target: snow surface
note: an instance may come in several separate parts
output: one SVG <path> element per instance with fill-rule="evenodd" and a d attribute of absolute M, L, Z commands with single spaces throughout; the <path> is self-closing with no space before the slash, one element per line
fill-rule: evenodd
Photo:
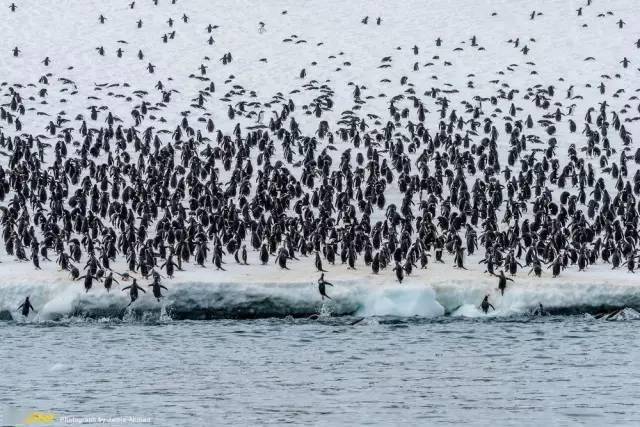
<path fill-rule="evenodd" d="M 579 127 L 586 110 L 604 99 L 617 111 L 626 107 L 631 115 L 638 109 L 637 92 L 640 58 L 633 42 L 640 38 L 637 3 L 633 1 L 597 1 L 578 17 L 576 11 L 585 1 L 539 0 L 526 2 L 430 1 L 194 1 L 136 1 L 133 10 L 127 1 L 20 1 L 16 12 L 3 11 L 0 20 L 0 79 L 10 84 L 21 83 L 23 97 L 33 96 L 30 109 L 21 119 L 25 132 L 44 134 L 46 124 L 63 110 L 69 120 L 79 114 L 87 115 L 90 105 L 108 105 L 126 125 L 134 124 L 129 112 L 139 101 L 133 90 L 148 91 L 147 100 L 161 101 L 155 85 L 159 81 L 174 90 L 170 103 L 153 113 L 167 121 L 152 123 L 158 129 L 174 130 L 183 111 L 191 109 L 191 125 L 204 130 L 190 104 L 207 83 L 197 79 L 200 64 L 208 65 L 207 74 L 216 84 L 216 92 L 205 106 L 218 128 L 230 133 L 237 122 L 247 126 L 256 125 L 256 115 L 227 120 L 227 102 L 221 99 L 237 84 L 256 93 L 252 101 L 269 102 L 278 92 L 299 106 L 311 102 L 321 92 L 303 85 L 313 80 L 334 89 L 334 107 L 321 118 L 335 124 L 343 110 L 353 109 L 353 83 L 364 87 L 361 114 L 386 114 L 390 97 L 404 92 L 409 86 L 400 84 L 405 75 L 418 95 L 434 87 L 459 91 L 446 94 L 455 108 L 464 109 L 459 101 L 494 95 L 498 84 L 489 82 L 496 78 L 506 91 L 517 89 L 521 98 L 527 87 L 555 85 L 559 94 L 571 87 L 582 97 L 564 104 L 563 113 L 572 102 Z M 585 273 L 572 266 L 554 279 L 547 270 L 538 279 L 521 270 L 502 298 L 496 290 L 497 278 L 485 274 L 480 255 L 466 257 L 467 270 L 452 269 L 452 258 L 445 256 L 446 265 L 430 263 L 427 270 L 417 270 L 400 286 L 389 269 L 374 277 L 363 264 L 354 272 L 341 265 L 325 265 L 327 278 L 336 286 L 327 290 L 333 300 L 325 302 L 332 313 L 357 313 L 363 315 L 477 315 L 480 299 L 489 293 L 497 315 L 527 312 L 541 303 L 548 307 L 640 307 L 640 279 L 623 271 L 611 271 L 609 265 L 593 265 Z M 246 313 L 258 305 L 267 314 L 305 314 L 318 312 L 322 304 L 315 285 L 318 276 L 311 257 L 289 263 L 291 271 L 259 265 L 256 253 L 250 253 L 249 266 L 239 266 L 227 255 L 225 272 L 191 266 L 162 283 L 169 288 L 164 305 L 176 311 Z M 20 263 L 5 253 L 0 248 L 0 311 L 13 313 L 28 293 L 43 317 L 102 311 L 109 313 L 123 309 L 129 299 L 116 285 L 110 294 L 98 286 L 87 293 L 53 262 L 42 262 L 42 271 L 34 271 L 31 263 Z M 558 126 L 558 156 L 565 156 L 569 144 L 581 144 L 583 135 L 569 133 L 565 122 Z M 297 112 L 296 119 L 306 132 L 313 133 L 318 122 Z M 46 73 L 51 73 L 48 96 L 40 98 L 38 80 Z M 432 130 L 438 123 L 434 100 L 425 98 Z M 134 304 L 140 308 L 156 309 L 160 305 L 148 294 Z M 518 38 L 531 49 L 526 57 L 506 40 Z M 543 112 L 519 100 L 518 106 L 538 120 Z M 387 203 L 400 203 L 401 195 L 395 188 L 388 188 Z M 624 123 L 629 133 L 640 136 L 638 120 Z M 223 66 L 218 58 L 231 51 L 234 61 Z M 497 107 L 507 112 L 511 102 L 500 98 Z M 391 68 L 378 68 L 385 56 L 391 56 Z M 175 38 L 162 43 L 161 36 L 175 29 Z M 608 87 L 604 98 L 596 87 L 601 81 Z M 626 56 L 632 65 L 624 70 L 619 62 Z M 372 214 L 372 222 L 383 218 L 383 211 Z M 622 30 L 615 25 L 618 18 L 628 23 Z M 157 66 L 154 74 L 147 73 L 148 62 Z M 106 55 L 100 57 L 94 48 L 104 46 Z M 208 34 L 204 28 L 209 24 L 220 26 Z M 265 22 L 266 33 L 258 32 L 258 22 Z M 47 68 L 41 62 L 47 55 L 53 63 Z M 118 46 L 125 50 L 122 59 L 115 56 Z M 479 47 L 471 47 L 470 38 L 476 35 Z M 421 48 L 418 57 L 410 50 L 415 44 Z M 629 161 L 630 178 L 638 167 Z M 97 23 L 100 13 L 108 19 L 103 25 Z M 114 271 L 126 271 L 122 263 L 114 265 Z M 22 52 L 13 58 L 11 50 L 17 46 Z M 139 49 L 146 55 L 143 61 L 135 57 Z M 415 61 L 420 63 L 420 72 L 411 71 Z M 434 46 L 437 37 L 443 38 L 443 47 Z M 359 22 L 365 15 L 370 17 L 368 26 Z M 531 10 L 544 13 L 530 20 Z M 210 35 L 216 40 L 212 46 L 205 43 Z M 97 87 L 101 83 L 120 84 L 112 87 Z M 302 68 L 308 73 L 305 79 L 298 77 Z M 609 189 L 615 181 L 605 175 Z M 175 20 L 173 28 L 168 28 L 167 19 Z M 381 25 L 374 24 L 377 16 L 383 17 Z M 21 133 L 5 127 L 9 135 Z M 0 157 L 0 164 L 6 167 L 6 157 Z M 506 149 L 500 161 L 506 163 Z M 142 18 L 142 29 L 135 25 Z"/>

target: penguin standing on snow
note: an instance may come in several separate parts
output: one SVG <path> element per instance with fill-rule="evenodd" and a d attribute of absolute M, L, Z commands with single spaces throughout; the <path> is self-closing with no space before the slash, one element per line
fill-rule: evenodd
<path fill-rule="evenodd" d="M 246 245 L 242 245 L 242 246 L 239 252 L 240 252 L 240 257 L 238 260 L 240 264 L 244 265 L 248 265 L 247 258 L 247 254 Z"/>
<path fill-rule="evenodd" d="M 399 283 L 403 283 L 402 282 L 404 278 L 404 270 L 400 263 L 396 262 L 396 266 L 393 269 L 394 272 L 395 270 L 396 277 Z"/>
<path fill-rule="evenodd" d="M 327 271 L 323 269 L 322 261 L 320 256 L 318 252 L 316 252 L 315 257 L 315 266 L 318 271 L 322 272 L 326 272 Z"/>

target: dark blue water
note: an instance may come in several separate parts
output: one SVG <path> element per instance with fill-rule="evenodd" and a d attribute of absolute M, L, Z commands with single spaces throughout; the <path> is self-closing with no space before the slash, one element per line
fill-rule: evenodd
<path fill-rule="evenodd" d="M 166 426 L 283 424 L 330 425 L 431 425 L 435 424 L 474 425 L 640 425 L 640 359 L 637 321 L 610 322 L 578 316 L 560 317 L 477 320 L 368 319 L 351 326 L 352 318 L 330 318 L 315 320 L 279 320 L 136 323 L 81 321 L 35 324 L 0 323 L 0 407 L 23 408 L 55 414 L 62 425 L 64 417 L 150 417 L 150 425 Z"/>

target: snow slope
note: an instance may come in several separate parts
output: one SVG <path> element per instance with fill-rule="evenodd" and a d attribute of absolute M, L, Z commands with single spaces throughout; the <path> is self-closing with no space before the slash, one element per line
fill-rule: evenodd
<path fill-rule="evenodd" d="M 323 312 L 335 315 L 390 316 L 416 316 L 432 317 L 446 314 L 475 317 L 481 313 L 478 306 L 484 295 L 490 295 L 495 309 L 492 315 L 505 316 L 525 314 L 537 308 L 540 303 L 551 313 L 598 312 L 615 308 L 630 307 L 640 310 L 640 283 L 634 275 L 619 270 L 611 272 L 608 266 L 594 266 L 587 274 L 569 270 L 560 278 L 553 279 L 546 275 L 541 278 L 519 274 L 502 297 L 497 289 L 497 279 L 480 271 L 472 262 L 469 271 L 453 269 L 450 264 L 430 264 L 427 270 L 419 270 L 399 285 L 390 270 L 374 276 L 367 271 L 349 271 L 340 266 L 328 266 L 326 275 L 334 286 L 326 291 L 332 300 L 320 300 L 316 284 L 317 274 L 311 262 L 292 263 L 292 271 L 280 271 L 272 266 L 227 264 L 227 272 L 217 272 L 199 267 L 177 274 L 174 279 L 162 279 L 169 289 L 163 302 L 158 302 L 150 295 L 144 295 L 131 306 L 138 312 L 158 312 L 165 309 L 173 318 L 195 319 L 228 317 L 243 318 L 282 316 L 306 316 Z M 71 281 L 67 272 L 59 272 L 53 263 L 49 263 L 40 271 L 33 271 L 30 264 L 21 263 L 10 269 L 3 267 L 0 289 L 0 318 L 19 318 L 17 308 L 26 295 L 31 295 L 31 300 L 40 313 L 40 319 L 58 319 L 66 316 L 123 317 L 128 301 L 128 294 L 119 289 L 131 283 L 122 281 L 109 292 L 97 285 L 87 293 L 80 283 Z"/>

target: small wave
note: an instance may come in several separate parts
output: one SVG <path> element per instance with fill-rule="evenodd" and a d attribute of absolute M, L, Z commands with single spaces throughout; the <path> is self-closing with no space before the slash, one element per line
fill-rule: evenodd
<path fill-rule="evenodd" d="M 640 313 L 634 309 L 629 307 L 626 307 L 621 309 L 614 309 L 606 311 L 602 311 L 590 317 L 601 320 L 614 321 L 640 320 Z"/>
<path fill-rule="evenodd" d="M 16 309 L 20 305 L 24 294 L 31 295 L 31 301 L 39 312 L 28 321 L 44 321 L 76 318 L 163 322 L 182 320 L 284 318 L 351 316 L 370 318 L 383 316 L 434 318 L 444 316 L 469 318 L 484 317 L 505 317 L 532 314 L 542 302 L 545 314 L 564 315 L 615 313 L 619 320 L 635 319 L 640 306 L 639 288 L 618 285 L 586 286 L 560 282 L 551 284 L 513 287 L 503 296 L 481 283 L 449 282 L 431 286 L 409 281 L 402 284 L 361 283 L 354 281 L 335 282 L 330 300 L 322 300 L 313 282 L 244 284 L 234 283 L 173 283 L 160 303 L 150 295 L 144 294 L 130 306 L 126 293 L 95 289 L 86 294 L 75 284 L 15 286 L 0 285 L 0 320 L 25 321 Z M 490 299 L 495 309 L 485 315 L 478 306 L 484 294 L 490 294 Z"/>

